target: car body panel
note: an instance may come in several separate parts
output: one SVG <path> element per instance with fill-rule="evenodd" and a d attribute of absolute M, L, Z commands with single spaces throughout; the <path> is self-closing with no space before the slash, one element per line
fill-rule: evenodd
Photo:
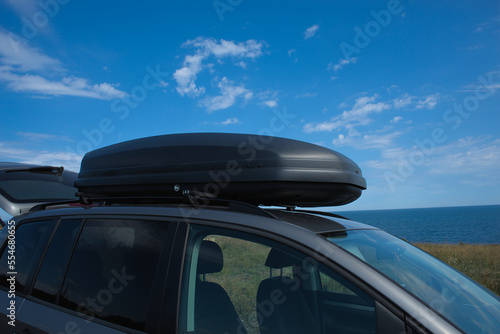
<path fill-rule="evenodd" d="M 22 215 L 15 218 L 15 222 L 23 223 L 35 220 L 44 220 L 61 217 L 67 218 L 96 218 L 131 219 L 138 218 L 150 220 L 167 220 L 184 227 L 176 234 L 177 245 L 180 249 L 171 252 L 176 260 L 171 258 L 172 263 L 181 263 L 184 255 L 180 250 L 186 237 L 187 226 L 191 224 L 197 224 L 241 231 L 261 236 L 284 244 L 294 248 L 329 266 L 357 284 L 370 294 L 376 298 L 379 303 L 396 314 L 404 315 L 413 319 L 425 326 L 431 333 L 461 333 L 457 329 L 399 286 L 377 271 L 368 266 L 356 257 L 330 242 L 325 238 L 309 230 L 301 224 L 296 225 L 285 221 L 242 213 L 207 208 L 185 207 L 129 206 L 118 207 L 86 207 L 45 210 Z M 341 219 L 333 219 L 322 217 L 326 227 L 327 221 L 331 221 L 331 231 L 343 231 L 347 227 L 357 229 L 366 229 L 367 225 L 357 223 Z M 175 272 L 168 271 L 165 279 L 171 282 L 180 282 L 180 272 L 178 264 Z M 40 307 L 33 301 L 28 304 L 30 312 Z M 293 220 L 294 212 L 287 212 L 289 220 Z M 173 307 L 172 301 L 169 306 L 171 312 Z M 73 316 L 63 316 L 69 319 Z M 343 224 L 347 225 L 342 229 Z"/>

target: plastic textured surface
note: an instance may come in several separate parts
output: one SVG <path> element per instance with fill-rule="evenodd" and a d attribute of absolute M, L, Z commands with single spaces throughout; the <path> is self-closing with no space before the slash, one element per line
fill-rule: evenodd
<path fill-rule="evenodd" d="M 294 140 L 275 137 L 242 134 L 195 133 L 167 135 L 143 138 L 113 145 L 87 153 L 82 161 L 81 170 L 75 184 L 80 192 L 100 196 L 181 196 L 188 193 L 242 201 L 260 205 L 301 206 L 330 206 L 347 204 L 357 199 L 366 185 L 360 169 L 353 161 L 341 154 L 329 149 L 312 144 Z"/>

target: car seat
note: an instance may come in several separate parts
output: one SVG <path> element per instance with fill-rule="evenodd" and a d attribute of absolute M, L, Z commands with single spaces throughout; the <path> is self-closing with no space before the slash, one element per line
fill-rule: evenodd
<path fill-rule="evenodd" d="M 288 334 L 319 333 L 319 327 L 311 311 L 304 295 L 298 279 L 283 275 L 272 277 L 272 269 L 281 269 L 292 266 L 301 264 L 298 260 L 292 256 L 274 248 L 269 253 L 265 265 L 270 268 L 270 278 L 265 279 L 259 284 L 257 295 L 257 308 L 260 331 L 261 334 Z"/>
<path fill-rule="evenodd" d="M 226 291 L 217 283 L 205 281 L 205 279 L 199 279 L 200 275 L 220 272 L 223 267 L 223 255 L 220 246 L 213 241 L 203 240 L 200 246 L 198 258 L 197 273 L 197 281 L 195 295 L 195 333 L 204 333 L 222 334 L 226 333 L 233 334 L 246 334 L 247 332 Z"/>

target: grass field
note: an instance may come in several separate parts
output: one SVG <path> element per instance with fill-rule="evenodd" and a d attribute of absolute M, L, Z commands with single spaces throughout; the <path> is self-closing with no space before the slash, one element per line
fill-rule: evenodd
<path fill-rule="evenodd" d="M 416 246 L 431 254 L 465 274 L 497 294 L 500 295 L 500 244 L 483 245 L 463 244 L 441 244 L 417 243 Z"/>

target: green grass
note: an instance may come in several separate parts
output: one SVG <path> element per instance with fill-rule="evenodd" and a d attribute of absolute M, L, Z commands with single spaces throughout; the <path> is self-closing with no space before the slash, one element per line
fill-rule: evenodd
<path fill-rule="evenodd" d="M 417 243 L 416 246 L 433 255 L 476 281 L 500 296 L 500 244 L 481 245 L 465 244 L 441 244 Z"/>

